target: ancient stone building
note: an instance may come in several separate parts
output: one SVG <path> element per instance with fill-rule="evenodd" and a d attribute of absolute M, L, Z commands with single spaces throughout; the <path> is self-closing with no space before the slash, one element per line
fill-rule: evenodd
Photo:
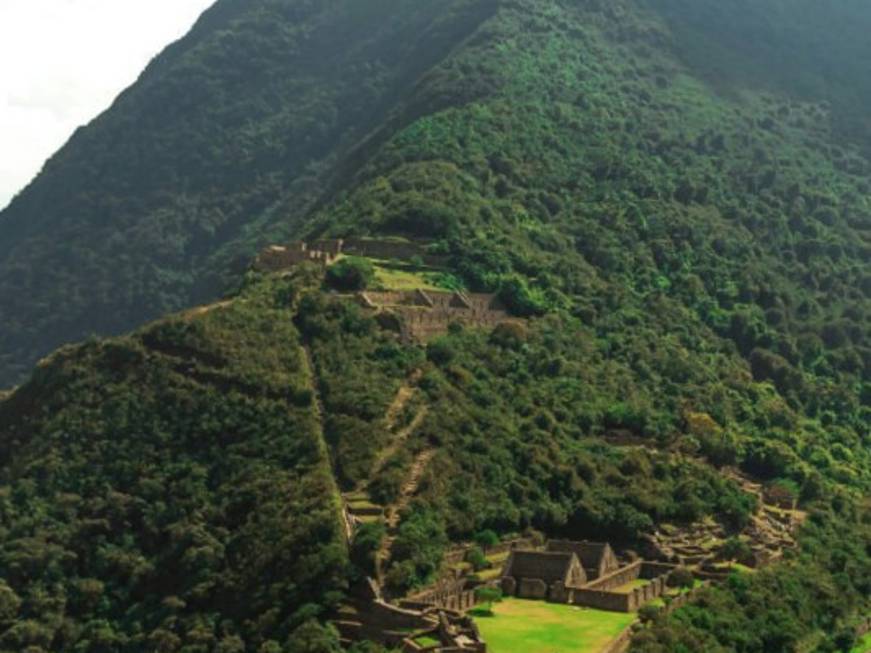
<path fill-rule="evenodd" d="M 360 294 L 360 302 L 367 308 L 393 314 L 398 320 L 403 338 L 409 341 L 425 341 L 432 337 L 446 333 L 451 323 L 480 328 L 491 328 L 501 323 L 512 319 L 499 300 L 495 295 L 477 293 L 426 291 L 420 289 L 411 291 L 367 291 Z"/>
<path fill-rule="evenodd" d="M 261 252 L 255 260 L 254 266 L 256 270 L 263 272 L 274 272 L 292 267 L 306 262 L 310 262 L 325 266 L 330 265 L 341 252 L 341 241 L 320 241 L 319 245 L 310 247 L 306 242 L 297 241 L 284 245 L 275 245 L 268 247 Z"/>
<path fill-rule="evenodd" d="M 574 553 L 535 551 L 516 551 L 511 553 L 504 567 L 501 582 L 503 592 L 507 595 L 533 599 L 548 599 L 559 602 L 564 602 L 567 588 L 583 586 L 587 580 L 581 563 Z"/>
<path fill-rule="evenodd" d="M 587 577 L 591 581 L 609 574 L 617 570 L 621 566 L 611 546 L 607 543 L 600 543 L 585 541 L 579 541 L 551 540 L 547 546 L 547 550 L 557 552 L 570 552 L 575 554 L 581 562 Z"/>
<path fill-rule="evenodd" d="M 444 257 L 432 255 L 427 252 L 427 243 L 388 239 L 354 239 L 322 239 L 309 242 L 297 241 L 283 245 L 273 245 L 263 250 L 255 261 L 255 269 L 266 272 L 273 272 L 289 268 L 305 262 L 313 262 L 329 266 L 341 254 L 391 260 L 409 260 L 417 257 L 426 265 L 436 266 L 444 263 Z"/>
<path fill-rule="evenodd" d="M 430 605 L 407 607 L 391 604 L 384 599 L 376 582 L 370 578 L 354 588 L 331 622 L 338 630 L 342 644 L 347 647 L 356 642 L 367 640 L 380 643 L 394 650 L 400 650 L 404 653 L 486 653 L 487 647 L 473 620 L 461 611 L 445 609 Z M 472 603 L 464 609 L 472 607 Z"/>
<path fill-rule="evenodd" d="M 555 602 L 613 611 L 630 612 L 663 595 L 667 590 L 667 579 L 677 566 L 638 560 L 621 567 L 610 545 L 603 543 L 558 541 L 549 542 L 545 551 L 535 550 L 513 551 L 503 570 L 501 585 L 506 595 L 529 599 L 544 599 Z M 587 564 L 580 558 L 582 554 Z M 639 580 L 644 582 L 636 585 Z"/>

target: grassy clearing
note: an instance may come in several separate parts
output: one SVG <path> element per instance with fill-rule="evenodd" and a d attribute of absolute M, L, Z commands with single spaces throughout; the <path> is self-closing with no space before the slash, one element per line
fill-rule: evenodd
<path fill-rule="evenodd" d="M 478 577 L 482 580 L 486 581 L 495 579 L 501 577 L 502 572 L 502 568 L 497 566 L 493 568 L 484 570 L 477 572 Z"/>
<path fill-rule="evenodd" d="M 558 604 L 514 599 L 509 599 L 494 606 L 494 616 L 477 616 L 476 621 L 491 653 L 598 653 L 609 642 L 616 637 L 635 620 L 635 615 L 600 611 Z"/>
<path fill-rule="evenodd" d="M 868 653 L 871 649 L 871 632 L 869 632 L 859 640 L 855 647 L 851 649 L 850 653 Z"/>
<path fill-rule="evenodd" d="M 374 259 L 370 259 L 375 268 L 376 285 L 386 290 L 403 291 L 419 289 L 428 290 L 441 290 L 431 280 L 432 271 L 408 265 L 403 265 Z"/>
<path fill-rule="evenodd" d="M 442 290 L 429 281 L 425 274 L 390 268 L 376 267 L 376 282 L 378 286 L 382 287 L 386 290 L 401 291 L 414 290 L 418 289 L 435 291 Z"/>
<path fill-rule="evenodd" d="M 440 640 L 430 636 L 423 636 L 416 638 L 416 642 L 423 647 L 427 648 L 429 647 L 438 646 L 441 644 Z"/>

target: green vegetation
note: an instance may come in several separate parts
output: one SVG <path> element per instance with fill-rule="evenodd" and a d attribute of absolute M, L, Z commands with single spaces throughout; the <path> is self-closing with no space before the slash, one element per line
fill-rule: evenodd
<path fill-rule="evenodd" d="M 429 647 L 438 646 L 441 644 L 440 640 L 434 638 L 429 636 L 422 636 L 415 639 L 415 641 L 421 646 L 424 647 Z"/>
<path fill-rule="evenodd" d="M 535 601 L 509 599 L 496 605 L 493 616 L 482 615 L 476 620 L 489 649 L 494 653 L 569 653 L 598 653 L 635 620 L 635 615 L 600 611 Z"/>
<path fill-rule="evenodd" d="M 388 262 L 375 261 L 375 282 L 378 287 L 387 290 L 403 291 L 420 289 L 425 290 L 443 290 L 447 289 L 441 284 L 442 277 L 432 272 L 427 272 L 413 266 L 397 264 Z"/>
<path fill-rule="evenodd" d="M 265 285 L 239 301 L 197 315 L 169 318 L 124 338 L 88 343 L 60 351 L 37 370 L 32 380 L 0 405 L 0 438 L 4 450 L 0 472 L 0 605 L 0 649 L 11 651 L 229 651 L 284 645 L 295 632 L 339 598 L 345 584 L 347 559 L 339 527 L 336 490 L 314 410 L 313 394 L 286 298 L 295 293 L 289 282 Z M 310 636 L 320 626 L 305 626 Z"/>
<path fill-rule="evenodd" d="M 91 333 L 115 333 L 172 310 L 211 300 L 234 284 L 258 246 L 290 237 L 372 235 L 428 239 L 447 264 L 438 272 L 345 260 L 329 272 L 334 287 L 429 285 L 496 292 L 516 313 L 535 319 L 485 332 L 457 328 L 423 347 L 398 344 L 394 324 L 320 291 L 323 279 L 304 270 L 285 281 L 248 273 L 234 302 L 158 322 L 130 336 L 62 349 L 0 405 L 0 650 L 151 651 L 316 650 L 336 643 L 318 623 L 348 579 L 370 568 L 384 529 L 375 516 L 348 556 L 340 543 L 335 482 L 347 492 L 365 483 L 377 504 L 395 501 L 419 452 L 435 452 L 402 519 L 387 580 L 399 591 L 431 580 L 449 541 L 535 529 L 559 536 L 605 539 L 630 547 L 660 523 L 686 524 L 716 515 L 727 525 L 735 554 L 756 503 L 719 472 L 733 464 L 809 512 L 796 549 L 770 569 L 732 576 L 671 615 L 654 617 L 632 644 L 635 653 L 783 651 L 813 638 L 822 653 L 838 650 L 843 632 L 870 608 L 871 434 L 871 225 L 867 65 L 871 14 L 865 2 L 669 0 L 388 0 L 384 1 L 220 0 L 185 39 L 166 50 L 108 112 L 79 132 L 0 218 L 0 385 L 14 385 L 52 346 Z M 390 439 L 384 412 L 414 371 L 421 373 L 416 402 L 430 409 L 422 423 L 370 478 Z"/>
<path fill-rule="evenodd" d="M 670 573 L 667 582 L 668 586 L 672 588 L 691 588 L 695 586 L 696 580 L 692 572 L 686 568 L 678 568 Z"/>
<path fill-rule="evenodd" d="M 475 595 L 478 602 L 482 604 L 480 611 L 489 616 L 494 616 L 493 605 L 503 602 L 503 594 L 501 589 L 495 587 L 483 586 L 475 589 Z"/>
<path fill-rule="evenodd" d="M 329 286 L 340 291 L 356 291 L 365 290 L 375 279 L 375 268 L 368 259 L 357 257 L 344 257 L 328 268 L 326 274 L 326 281 Z"/>
<path fill-rule="evenodd" d="M 871 649 L 871 633 L 868 633 L 861 638 L 859 640 L 851 650 L 850 648 L 850 653 L 868 653 Z"/>

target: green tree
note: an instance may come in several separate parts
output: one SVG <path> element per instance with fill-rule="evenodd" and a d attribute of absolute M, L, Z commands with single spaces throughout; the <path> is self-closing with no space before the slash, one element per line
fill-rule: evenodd
<path fill-rule="evenodd" d="M 365 290 L 371 283 L 375 275 L 374 265 L 368 259 L 357 257 L 347 257 L 341 259 L 336 263 L 327 268 L 326 279 L 328 284 L 337 290 L 344 291 L 356 291 Z"/>
<path fill-rule="evenodd" d="M 502 601 L 503 599 L 503 594 L 501 588 L 490 586 L 485 586 L 478 587 L 475 591 L 476 602 L 483 604 L 483 610 L 488 614 L 493 614 L 493 605 Z"/>
<path fill-rule="evenodd" d="M 341 649 L 338 634 L 332 626 L 322 624 L 310 619 L 298 627 L 289 637 L 284 647 L 284 653 L 340 653 Z"/>
<path fill-rule="evenodd" d="M 489 548 L 499 544 L 500 539 L 497 533 L 490 529 L 486 529 L 478 532 L 474 536 L 473 541 L 486 552 Z"/>

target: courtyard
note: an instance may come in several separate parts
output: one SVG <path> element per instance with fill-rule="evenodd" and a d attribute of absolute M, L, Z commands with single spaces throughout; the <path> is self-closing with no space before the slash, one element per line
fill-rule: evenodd
<path fill-rule="evenodd" d="M 493 616 L 486 616 L 480 611 L 473 612 L 477 624 L 488 646 L 488 653 L 598 653 L 632 623 L 637 617 L 633 614 L 608 612 L 567 605 L 516 599 L 511 598 L 493 606 Z"/>

